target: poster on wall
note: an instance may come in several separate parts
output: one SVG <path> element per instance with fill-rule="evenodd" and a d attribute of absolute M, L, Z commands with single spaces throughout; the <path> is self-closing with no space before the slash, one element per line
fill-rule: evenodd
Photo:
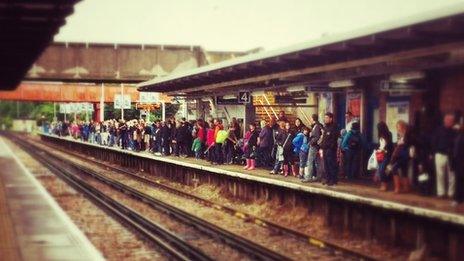
<path fill-rule="evenodd" d="M 396 101 L 394 102 L 387 102 L 386 118 L 386 122 L 392 134 L 393 142 L 397 142 L 398 138 L 398 135 L 396 129 L 396 123 L 400 120 L 402 120 L 409 124 L 409 101 Z"/>
<path fill-rule="evenodd" d="M 318 106 L 319 118 L 322 119 L 323 119 L 326 112 L 332 112 L 333 114 L 333 93 L 320 93 L 319 97 Z"/>
<path fill-rule="evenodd" d="M 346 111 L 350 111 L 353 115 L 356 120 L 360 122 L 362 127 L 362 122 L 359 120 L 362 119 L 362 93 L 360 92 L 348 92 L 346 96 Z M 348 123 L 345 118 L 345 127 Z"/>
<path fill-rule="evenodd" d="M 361 117 L 361 109 L 362 97 L 362 93 L 358 92 L 348 92 L 346 98 L 346 103 L 347 111 L 350 111 L 353 115 L 354 117 L 359 118 Z"/>

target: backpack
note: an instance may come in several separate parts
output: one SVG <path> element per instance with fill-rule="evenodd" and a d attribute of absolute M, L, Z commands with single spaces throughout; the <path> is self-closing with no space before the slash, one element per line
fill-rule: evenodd
<path fill-rule="evenodd" d="M 348 146 L 350 150 L 358 150 L 360 148 L 361 142 L 361 138 L 359 134 L 353 134 L 350 138 L 348 142 Z"/>

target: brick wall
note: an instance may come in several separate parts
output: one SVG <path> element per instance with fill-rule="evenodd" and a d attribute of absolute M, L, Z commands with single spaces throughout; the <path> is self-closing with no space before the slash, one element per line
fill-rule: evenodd
<path fill-rule="evenodd" d="M 461 70 L 456 70 L 444 77 L 442 83 L 440 87 L 440 99 L 439 97 L 440 110 L 443 112 L 459 110 L 462 112 L 464 111 L 464 68 L 459 69 Z"/>

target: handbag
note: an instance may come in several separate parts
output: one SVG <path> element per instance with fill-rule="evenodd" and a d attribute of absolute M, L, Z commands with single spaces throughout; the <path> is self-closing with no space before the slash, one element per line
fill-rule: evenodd
<path fill-rule="evenodd" d="M 377 150 L 376 152 L 375 150 L 375 156 L 378 163 L 380 163 L 384 161 L 385 159 L 385 151 L 381 150 Z"/>
<path fill-rule="evenodd" d="M 367 168 L 370 171 L 378 169 L 378 162 L 376 156 L 376 151 L 374 150 L 370 157 L 368 161 Z"/>

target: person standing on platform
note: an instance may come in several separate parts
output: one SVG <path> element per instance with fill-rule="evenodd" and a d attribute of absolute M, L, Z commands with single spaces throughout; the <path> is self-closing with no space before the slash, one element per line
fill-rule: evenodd
<path fill-rule="evenodd" d="M 171 130 L 172 132 L 170 121 L 166 121 L 168 122 L 162 122 L 161 125 L 161 129 L 162 149 L 162 154 L 165 156 L 169 156 L 171 153 L 171 149 L 170 151 L 171 145 Z"/>
<path fill-rule="evenodd" d="M 142 123 L 138 122 L 138 124 L 136 121 L 135 128 L 135 133 L 136 135 L 134 145 L 134 150 L 138 152 L 142 150 L 143 142 L 143 133 L 144 129 Z"/>
<path fill-rule="evenodd" d="M 446 195 L 451 198 L 454 196 L 455 190 L 455 174 L 451 167 L 451 157 L 453 153 L 454 143 L 457 134 L 453 128 L 455 124 L 455 116 L 451 113 L 447 113 L 444 117 L 442 126 L 438 127 L 432 138 L 432 150 L 436 171 L 436 185 L 437 195 L 440 197 L 445 197 Z M 446 184 L 446 178 L 448 182 L 448 187 Z"/>
<path fill-rule="evenodd" d="M 225 142 L 225 149 L 224 147 L 225 155 L 225 163 L 228 164 L 232 164 L 235 156 L 235 148 L 238 141 L 237 137 L 236 136 L 237 133 L 235 127 L 236 129 L 236 125 L 232 124 L 229 127 L 228 133 L 228 137 Z"/>
<path fill-rule="evenodd" d="M 280 127 L 276 136 L 277 151 L 276 156 L 276 162 L 274 168 L 271 172 L 271 174 L 277 174 L 282 166 L 282 173 L 285 177 L 288 176 L 289 170 L 289 166 L 293 165 L 293 153 L 292 138 L 292 134 L 290 130 L 290 122 L 280 121 L 279 123 Z"/>
<path fill-rule="evenodd" d="M 283 121 L 279 121 L 279 127 L 276 132 L 275 137 L 275 147 L 276 145 L 275 160 L 274 158 L 275 163 L 273 169 L 270 173 L 271 174 L 278 174 L 282 166 L 284 159 L 284 145 L 286 142 L 287 138 L 287 134 L 285 128 L 285 122 Z"/>
<path fill-rule="evenodd" d="M 456 181 L 455 190 L 453 205 L 456 205 L 464 202 L 464 144 L 464 125 L 461 125 L 459 131 L 456 136 L 454 144 L 453 156 L 452 163 Z"/>
<path fill-rule="evenodd" d="M 234 135 L 236 138 L 237 139 L 241 139 L 242 137 L 242 132 L 240 124 L 236 118 L 234 117 L 233 117 L 230 125 L 234 130 Z"/>
<path fill-rule="evenodd" d="M 213 163 L 214 159 L 213 147 L 215 142 L 214 135 L 215 131 L 214 124 L 211 120 L 208 122 L 208 126 L 206 140 L 206 148 L 205 153 L 207 154 L 207 158 L 206 156 L 208 162 Z"/>
<path fill-rule="evenodd" d="M 389 175 L 393 175 L 394 189 L 394 193 L 399 193 L 402 191 L 406 192 L 409 191 L 408 167 L 410 158 L 411 140 L 409 132 L 409 127 L 405 121 L 399 120 L 396 125 L 398 136 L 398 141 L 396 146 L 393 152 L 390 163 L 387 167 L 386 171 Z"/>
<path fill-rule="evenodd" d="M 243 149 L 246 160 L 246 166 L 242 169 L 247 170 L 254 170 L 256 166 L 256 154 L 257 142 L 259 134 L 258 133 L 256 129 L 256 125 L 254 123 L 250 123 L 252 124 L 249 124 L 249 131 L 247 131 L 244 138 L 244 142 Z"/>
<path fill-rule="evenodd" d="M 318 180 L 318 174 L 317 168 L 318 170 L 319 164 L 318 153 L 320 148 L 319 145 L 320 140 L 321 142 L 322 132 L 323 125 L 319 122 L 317 114 L 312 114 L 310 119 L 311 129 L 309 136 L 309 143 L 308 158 L 304 172 L 304 176 L 302 182 L 313 182 Z"/>
<path fill-rule="evenodd" d="M 155 123 L 155 127 L 153 135 L 153 139 L 154 147 L 153 151 L 155 155 L 161 155 L 162 146 L 162 134 L 161 125 L 160 121 L 157 120 Z"/>
<path fill-rule="evenodd" d="M 145 146 L 144 150 L 146 151 L 150 150 L 150 138 L 152 134 L 152 129 L 149 122 L 147 120 L 144 124 L 144 138 L 143 136 Z"/>
<path fill-rule="evenodd" d="M 352 129 L 352 126 L 354 122 L 358 122 L 359 123 L 358 119 L 355 117 L 354 116 L 351 111 L 347 111 L 345 114 L 345 116 L 346 124 L 345 129 L 347 133 Z"/>
<path fill-rule="evenodd" d="M 95 124 L 92 119 L 88 124 L 89 128 L 88 133 L 88 141 L 91 143 L 96 143 L 96 128 Z"/>
<path fill-rule="evenodd" d="M 301 130 L 301 132 L 297 133 L 292 142 L 295 154 L 297 154 L 299 159 L 299 174 L 298 176 L 301 180 L 304 176 L 304 170 L 306 166 L 307 162 L 309 147 L 309 130 L 305 125 Z"/>
<path fill-rule="evenodd" d="M 283 110 L 279 112 L 278 116 L 278 120 L 279 122 L 281 121 L 286 122 L 288 121 L 286 116 L 285 111 L 283 111 Z"/>
<path fill-rule="evenodd" d="M 125 120 L 121 120 L 118 131 L 119 131 L 119 138 L 121 149 L 126 149 L 128 144 L 128 138 L 127 134 L 128 130 L 128 127 L 124 121 Z"/>
<path fill-rule="evenodd" d="M 360 131 L 360 126 L 359 122 L 353 122 L 352 126 L 350 131 L 344 135 L 341 144 L 341 149 L 343 153 L 343 159 L 344 173 L 347 179 L 353 179 L 359 170 L 360 163 L 361 159 L 361 153 L 364 146 L 364 141 L 362 135 Z"/>
<path fill-rule="evenodd" d="M 300 118 L 296 118 L 294 122 L 294 131 L 296 136 L 297 134 L 302 132 L 303 128 L 306 127 L 303 123 L 301 119 Z"/>
<path fill-rule="evenodd" d="M 178 152 L 179 156 L 183 157 L 187 157 L 188 156 L 188 152 L 187 149 L 191 147 L 187 147 L 188 145 L 188 141 L 189 137 L 191 134 L 188 128 L 187 122 L 186 122 L 185 118 L 182 118 L 180 122 L 180 126 L 177 131 L 177 135 L 176 139 Z"/>
<path fill-rule="evenodd" d="M 219 131 L 223 130 L 223 128 L 222 121 L 219 119 L 214 119 L 213 123 L 214 133 L 214 144 L 212 147 L 213 151 L 212 152 L 214 156 L 213 157 L 213 164 L 222 164 L 223 162 L 222 144 L 220 144 L 216 143 L 217 138 Z"/>
<path fill-rule="evenodd" d="M 202 158 L 203 153 L 205 149 L 205 145 L 207 136 L 207 130 L 205 127 L 205 121 L 204 123 L 203 119 L 198 119 L 196 123 L 197 132 L 197 138 L 199 139 L 201 147 L 200 150 L 200 158 Z"/>
<path fill-rule="evenodd" d="M 193 148 L 191 148 L 195 155 L 195 159 L 197 160 L 201 159 L 201 153 L 202 145 L 201 141 L 199 137 L 196 137 L 193 142 L 192 147 Z"/>
<path fill-rule="evenodd" d="M 324 127 L 322 133 L 322 140 L 320 146 L 321 150 L 320 152 L 324 163 L 326 175 L 326 180 L 323 184 L 330 186 L 337 185 L 337 157 L 336 153 L 337 149 L 337 140 L 339 136 L 339 131 L 334 121 L 334 117 L 332 113 L 326 112 L 324 119 Z"/>
<path fill-rule="evenodd" d="M 380 191 L 387 191 L 387 185 L 390 179 L 388 175 L 386 175 L 386 167 L 390 162 L 390 161 L 394 146 L 392 140 L 392 134 L 388 128 L 387 124 L 384 122 L 378 122 L 377 126 L 379 141 L 379 147 L 376 151 L 376 156 L 378 163 L 378 167 L 376 171 L 376 175 L 380 181 L 381 185 L 380 186 Z"/>
<path fill-rule="evenodd" d="M 259 165 L 263 167 L 270 167 L 273 161 L 271 155 L 274 145 L 273 129 L 271 128 L 273 127 L 275 123 L 275 119 L 271 118 L 271 119 L 268 124 L 263 127 L 259 133 L 258 142 L 257 140 L 258 146 L 258 152 L 257 150 L 258 161 Z"/>

